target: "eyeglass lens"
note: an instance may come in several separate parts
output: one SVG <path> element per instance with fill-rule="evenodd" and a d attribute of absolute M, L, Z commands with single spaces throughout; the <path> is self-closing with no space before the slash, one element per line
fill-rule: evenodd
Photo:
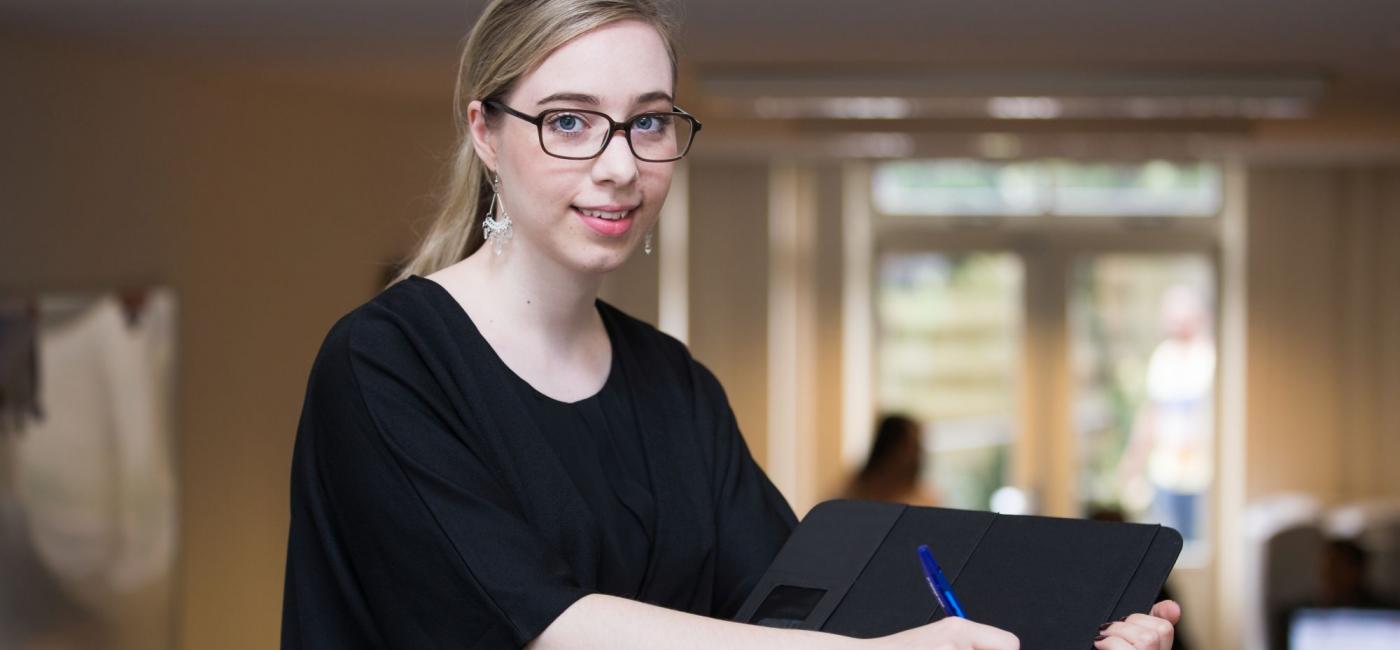
<path fill-rule="evenodd" d="M 577 158 L 591 157 L 600 153 L 610 133 L 610 123 L 604 115 L 584 111 L 550 111 L 543 115 L 540 127 L 541 141 L 546 152 L 558 156 Z M 682 156 L 691 140 L 693 123 L 683 115 L 672 113 L 645 113 L 630 120 L 629 134 L 634 154 L 639 158 L 653 160 L 668 160 Z"/>

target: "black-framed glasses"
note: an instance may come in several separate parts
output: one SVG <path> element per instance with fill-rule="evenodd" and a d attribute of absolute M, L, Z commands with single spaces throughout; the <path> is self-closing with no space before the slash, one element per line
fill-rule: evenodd
<path fill-rule="evenodd" d="M 632 152 L 637 159 L 649 162 L 672 162 L 685 156 L 702 125 L 696 118 L 677 107 L 672 111 L 640 113 L 619 123 L 603 112 L 571 108 L 549 109 L 533 116 L 516 110 L 497 100 L 486 100 L 484 104 L 501 110 L 513 116 L 536 125 L 541 146 L 545 153 L 554 157 L 573 160 L 587 160 L 601 155 L 618 131 L 623 131 Z"/>

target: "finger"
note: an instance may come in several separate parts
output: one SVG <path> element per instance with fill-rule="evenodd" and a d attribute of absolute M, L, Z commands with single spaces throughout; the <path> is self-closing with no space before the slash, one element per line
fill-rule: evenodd
<path fill-rule="evenodd" d="M 1160 650 L 1160 635 L 1156 630 L 1131 622 L 1115 622 L 1099 634 L 1111 638 L 1118 638 L 1127 642 L 1132 649 L 1139 650 Z"/>
<path fill-rule="evenodd" d="M 1128 617 L 1127 622 L 1149 630 L 1156 635 L 1156 643 L 1146 647 L 1152 650 L 1172 650 L 1172 643 L 1176 636 L 1176 627 L 1164 618 L 1158 618 L 1158 616 L 1149 616 L 1145 614 L 1135 614 Z"/>
<path fill-rule="evenodd" d="M 1174 601 L 1168 600 L 1160 602 L 1153 606 L 1150 615 L 1156 617 L 1166 620 L 1170 624 L 1175 625 L 1179 623 L 1182 615 L 1182 610 L 1179 604 Z"/>
<path fill-rule="evenodd" d="M 1094 646 L 1097 650 L 1135 650 L 1134 646 L 1127 641 L 1119 637 L 1107 636 L 1101 633 L 1099 638 L 1095 641 Z"/>
<path fill-rule="evenodd" d="M 1154 650 L 1171 650 L 1174 638 L 1174 625 L 1166 619 L 1142 614 L 1132 614 L 1126 622 L 1137 625 L 1155 632 L 1157 636 L 1157 644 L 1150 647 Z"/>

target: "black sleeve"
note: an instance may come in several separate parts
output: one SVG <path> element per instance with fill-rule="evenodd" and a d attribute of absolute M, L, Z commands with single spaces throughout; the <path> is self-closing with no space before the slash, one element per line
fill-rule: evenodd
<path fill-rule="evenodd" d="M 796 518 L 788 503 L 751 456 L 723 389 L 711 372 L 697 362 L 695 382 L 701 413 L 707 413 L 714 432 L 715 455 L 713 488 L 716 507 L 717 548 L 713 612 L 716 618 L 732 619 L 796 526 Z"/>
<path fill-rule="evenodd" d="M 444 375 L 387 319 L 370 318 L 338 323 L 319 354 L 311 376 L 294 456 L 292 520 L 282 647 L 498 648 L 523 646 L 544 630 L 560 613 L 585 594 L 559 553 L 542 540 L 522 517 L 516 498 L 494 475 L 478 441 L 467 430 L 442 385 Z"/>

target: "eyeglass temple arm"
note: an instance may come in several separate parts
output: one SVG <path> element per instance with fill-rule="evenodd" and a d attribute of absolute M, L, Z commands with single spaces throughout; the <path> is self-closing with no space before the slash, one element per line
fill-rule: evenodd
<path fill-rule="evenodd" d="M 690 117 L 694 125 L 694 132 L 697 132 L 701 130 L 703 125 L 695 116 L 682 108 L 678 106 L 673 105 L 673 109 L 674 111 Z"/>
<path fill-rule="evenodd" d="M 511 115 L 537 125 L 538 126 L 543 120 L 542 115 L 532 116 L 517 110 L 502 102 L 497 100 L 488 100 L 481 102 L 485 105 L 496 107 Z"/>

